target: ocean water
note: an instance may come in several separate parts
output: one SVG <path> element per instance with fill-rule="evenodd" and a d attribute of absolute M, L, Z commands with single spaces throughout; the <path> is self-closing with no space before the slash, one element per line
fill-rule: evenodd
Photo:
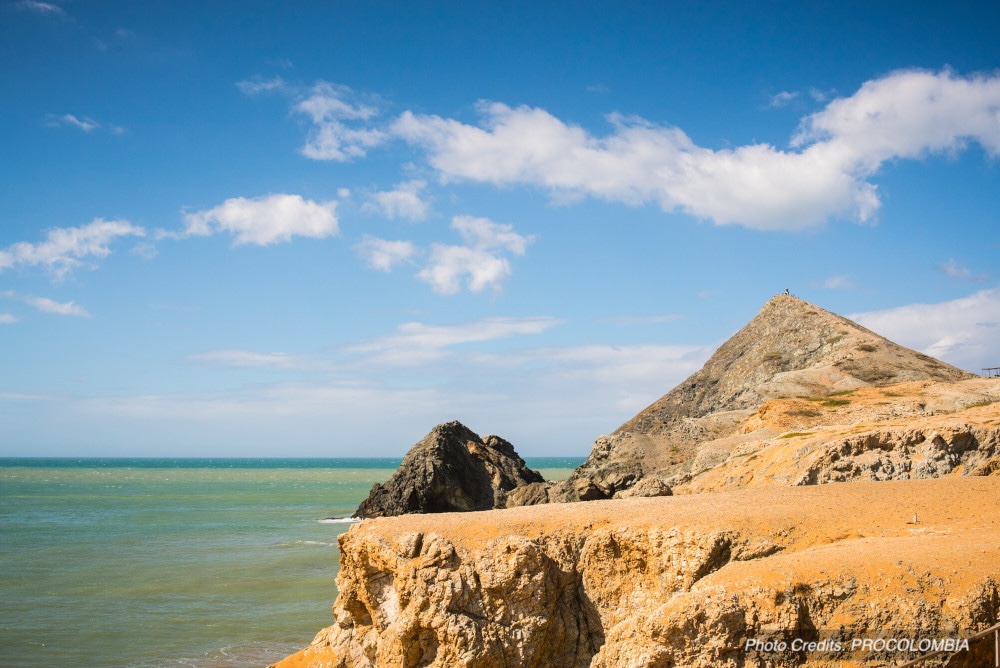
<path fill-rule="evenodd" d="M 318 630 L 331 624 L 338 556 L 336 537 L 351 525 L 326 518 L 349 516 L 376 482 L 385 481 L 400 463 L 398 459 L 253 460 L 103 459 L 0 459 L 0 665 L 7 667 L 61 666 L 69 668 L 262 667 L 307 645 Z M 583 458 L 525 458 L 549 480 L 564 479 Z"/>

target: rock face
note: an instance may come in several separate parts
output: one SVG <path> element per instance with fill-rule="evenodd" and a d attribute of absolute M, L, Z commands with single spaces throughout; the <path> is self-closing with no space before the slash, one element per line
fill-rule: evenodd
<path fill-rule="evenodd" d="M 690 474 L 701 443 L 733 435 L 744 420 L 767 401 L 784 396 L 822 396 L 864 387 L 922 380 L 955 381 L 974 377 L 966 372 L 892 342 L 851 321 L 796 298 L 783 295 L 772 298 L 746 326 L 717 349 L 703 368 L 617 429 L 612 435 L 598 438 L 588 459 L 566 482 L 550 486 L 546 494 L 534 494 L 525 502 L 591 500 L 617 497 L 643 479 L 654 479 L 645 486 L 654 490 L 674 485 L 676 477 Z"/>
<path fill-rule="evenodd" d="M 358 518 L 381 517 L 415 513 L 432 513 L 486 510 L 505 507 L 508 493 L 518 487 L 545 481 L 540 474 L 528 468 L 509 442 L 495 435 L 481 438 L 456 420 L 436 427 L 410 449 L 396 472 L 386 483 L 374 485 L 369 496 L 359 507 L 354 516 Z"/>
<path fill-rule="evenodd" d="M 688 476 L 676 479 L 672 492 L 680 494 L 765 485 L 810 485 L 859 480 L 899 480 L 956 476 L 987 476 L 1000 474 L 1000 380 L 975 379 L 950 383 L 923 381 L 876 388 L 866 388 L 818 401 L 802 398 L 771 400 L 742 424 L 743 434 L 700 444 L 699 455 Z"/>
<path fill-rule="evenodd" d="M 1000 476 L 795 487 L 773 487 L 660 498 L 639 498 L 581 504 L 555 504 L 482 513 L 386 518 L 362 522 L 340 537 L 341 562 L 334 625 L 320 632 L 311 646 L 277 665 L 281 668 L 565 666 L 621 667 L 890 666 L 921 655 L 850 650 L 853 638 L 964 638 L 997 622 L 1000 605 Z M 843 643 L 843 650 L 747 651 L 747 639 L 821 641 L 834 637 Z"/>

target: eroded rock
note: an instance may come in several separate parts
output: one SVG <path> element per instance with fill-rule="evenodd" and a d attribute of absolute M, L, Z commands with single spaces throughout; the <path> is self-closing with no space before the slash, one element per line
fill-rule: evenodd
<path fill-rule="evenodd" d="M 528 468 L 509 442 L 495 435 L 482 438 L 456 420 L 438 426 L 412 447 L 393 476 L 384 484 L 375 483 L 367 499 L 359 507 L 354 516 L 360 518 L 392 516 L 413 513 L 430 513 L 486 510 L 505 507 L 508 493 L 516 488 L 545 481 L 539 473 Z"/>
<path fill-rule="evenodd" d="M 817 652 L 747 653 L 745 639 L 776 633 L 812 641 L 839 632 L 843 638 L 922 633 L 921 637 L 966 636 L 995 624 L 1000 613 L 999 478 L 959 478 L 758 489 L 663 498 L 639 498 L 580 504 L 557 504 L 466 515 L 441 515 L 378 519 L 355 526 L 340 538 L 341 559 L 334 625 L 319 633 L 311 646 L 278 665 L 282 668 L 452 668 L 583 666 L 609 668 L 676 666 L 699 668 L 758 666 L 892 666 L 899 657 L 881 653 Z M 920 525 L 907 521 L 920 508 Z"/>

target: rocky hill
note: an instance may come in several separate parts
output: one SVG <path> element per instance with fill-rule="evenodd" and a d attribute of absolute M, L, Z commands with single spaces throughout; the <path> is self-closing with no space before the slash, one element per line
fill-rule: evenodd
<path fill-rule="evenodd" d="M 564 483 L 519 492 L 514 502 L 529 503 L 602 499 L 628 494 L 655 495 L 667 493 L 677 479 L 689 475 L 699 456 L 700 444 L 734 435 L 745 420 L 767 401 L 781 397 L 824 397 L 837 392 L 918 380 L 956 381 L 974 377 L 969 373 L 894 343 L 849 320 L 791 296 L 781 295 L 772 298 L 745 327 L 719 347 L 704 367 L 613 432 L 597 440 L 587 461 Z"/>
<path fill-rule="evenodd" d="M 542 475 L 528 468 L 509 442 L 495 435 L 481 438 L 458 421 L 438 425 L 410 449 L 394 474 L 385 484 L 375 483 L 368 497 L 359 507 L 354 516 L 360 518 L 392 516 L 410 513 L 429 513 L 486 510 L 505 507 L 507 493 L 517 487 L 543 482 Z"/>

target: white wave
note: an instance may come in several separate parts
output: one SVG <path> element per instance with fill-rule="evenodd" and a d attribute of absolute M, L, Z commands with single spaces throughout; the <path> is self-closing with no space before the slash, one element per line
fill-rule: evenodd
<path fill-rule="evenodd" d="M 309 540 L 297 540 L 289 542 L 281 543 L 277 547 L 293 547 L 306 545 L 311 546 L 337 547 L 337 543 L 333 542 Z"/>
<path fill-rule="evenodd" d="M 358 518 L 346 517 L 343 518 L 328 518 L 317 520 L 319 523 L 332 524 L 337 524 L 346 523 L 351 524 L 356 523 L 362 521 Z"/>

